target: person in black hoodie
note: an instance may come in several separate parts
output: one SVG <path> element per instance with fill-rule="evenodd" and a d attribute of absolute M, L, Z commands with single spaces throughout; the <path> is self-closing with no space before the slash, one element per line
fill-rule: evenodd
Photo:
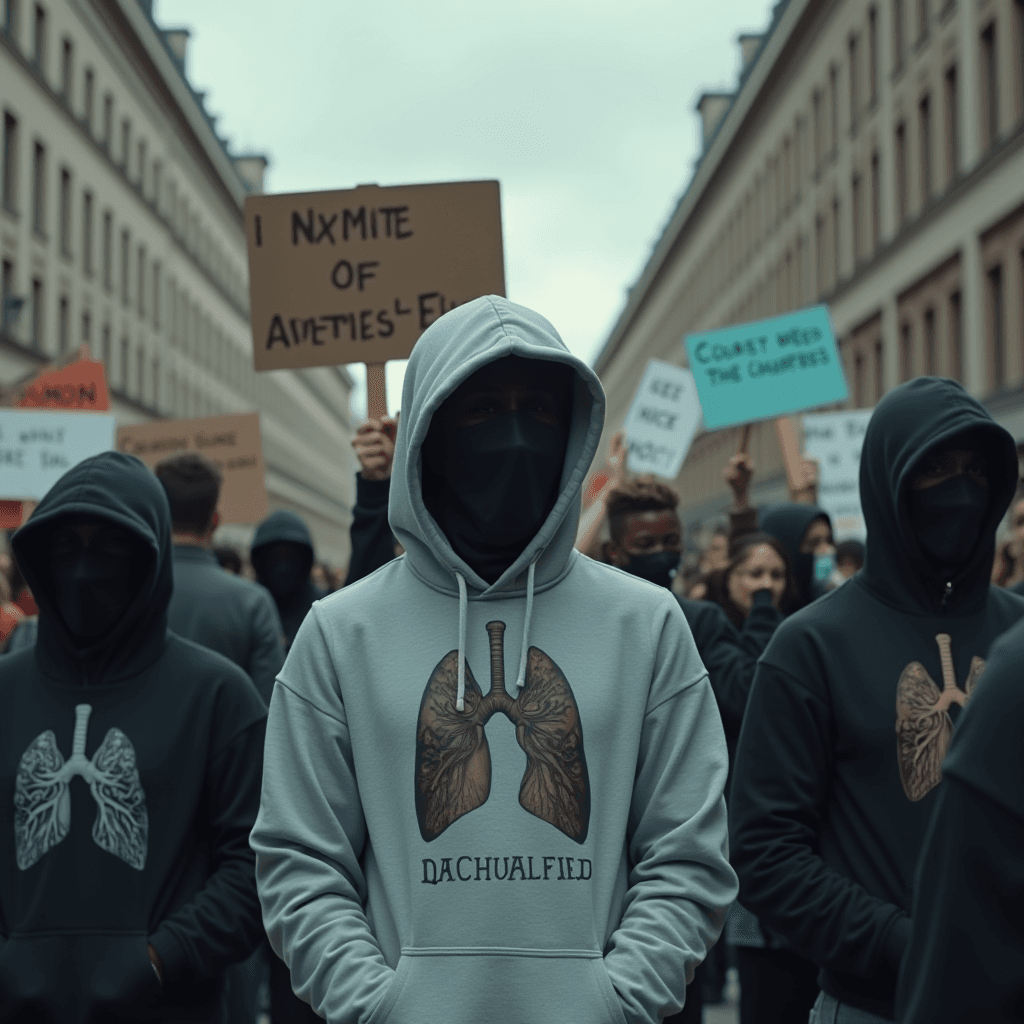
<path fill-rule="evenodd" d="M 865 566 L 852 580 L 784 621 L 759 662 L 738 746 L 730 810 L 731 854 L 741 884 L 739 900 L 801 953 L 819 964 L 820 993 L 812 1020 L 893 1020 L 897 975 L 909 939 L 912 880 L 941 775 L 941 761 L 960 708 L 975 684 L 994 638 L 1024 617 L 1024 599 L 989 585 L 996 530 L 1016 487 L 1017 461 L 1013 440 L 957 382 L 926 376 L 897 387 L 878 404 L 865 435 L 860 467 L 860 493 L 868 534 Z"/>
<path fill-rule="evenodd" d="M 136 458 L 111 451 L 79 463 L 56 483 L 12 542 L 14 553 L 40 608 L 38 644 L 0 659 L 0 819 L 10 839 L 0 845 L 0 1020 L 7 1024 L 83 1024 L 90 1021 L 140 1020 L 209 1023 L 222 1021 L 222 975 L 227 966 L 250 955 L 262 932 L 253 857 L 247 841 L 259 807 L 266 708 L 248 677 L 230 661 L 169 632 L 165 623 L 172 586 L 170 513 L 157 478 Z"/>
<path fill-rule="evenodd" d="M 958 726 L 942 769 L 945 778 L 923 847 L 915 887 L 913 930 L 898 988 L 897 1019 L 903 1024 L 1008 1024 L 1024 1020 L 1024 744 L 1024 690 L 1019 683 L 1024 666 L 1024 623 L 1018 623 L 993 645 L 983 677 Z"/>
<path fill-rule="evenodd" d="M 387 417 L 382 419 L 370 419 L 360 425 L 352 443 L 360 464 L 360 470 L 356 476 L 356 498 L 350 530 L 351 554 L 345 585 L 356 583 L 396 557 L 397 541 L 392 532 L 388 519 L 391 468 L 393 463 L 397 422 Z"/>
<path fill-rule="evenodd" d="M 816 505 L 790 502 L 771 505 L 762 510 L 759 517 L 760 530 L 773 536 L 786 548 L 793 570 L 798 593 L 798 600 L 793 610 L 803 607 L 827 591 L 829 581 L 836 567 L 831 520 L 825 511 Z"/>
<path fill-rule="evenodd" d="M 315 559 L 311 535 L 303 520 L 291 510 L 278 510 L 270 515 L 257 529 L 250 551 L 250 559 L 258 582 L 269 590 L 276 603 L 284 631 L 287 646 L 290 646 L 313 602 L 327 595 L 313 584 L 309 574 Z"/>

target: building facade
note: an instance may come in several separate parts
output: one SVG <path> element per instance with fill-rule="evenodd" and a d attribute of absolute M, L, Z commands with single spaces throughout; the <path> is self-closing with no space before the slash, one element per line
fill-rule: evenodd
<path fill-rule="evenodd" d="M 829 305 L 850 389 L 849 408 L 869 408 L 892 387 L 916 375 L 937 374 L 958 378 L 1017 438 L 1024 438 L 1024 0 L 781 0 L 765 36 L 740 36 L 743 69 L 735 93 L 703 95 L 698 104 L 705 142 L 695 173 L 595 364 L 609 395 L 608 436 L 621 425 L 648 359 L 658 357 L 685 366 L 684 334 L 776 315 L 818 302 Z M 676 480 L 688 522 L 708 521 L 729 504 L 721 469 L 736 450 L 739 428 L 701 434 Z M 771 424 L 756 425 L 750 446 L 758 468 L 756 499 L 774 500 L 786 494 L 783 466 Z"/>
<path fill-rule="evenodd" d="M 146 0 L 5 0 L 0 38 L 0 111 L 3 121 L 0 185 L 0 257 L 2 264 L 0 384 L 11 384 L 84 343 L 104 362 L 116 417 L 127 424 L 156 417 L 185 418 L 257 410 L 260 414 L 270 509 L 292 508 L 308 522 L 323 560 L 342 565 L 348 557 L 348 526 L 354 490 L 349 401 L 352 380 L 342 367 L 255 374 L 253 365 L 243 207 L 246 194 L 261 191 L 266 159 L 259 155 L 232 155 L 184 74 L 188 31 L 160 29 Z M 226 541 L 247 542 L 252 526 L 222 527 Z"/>

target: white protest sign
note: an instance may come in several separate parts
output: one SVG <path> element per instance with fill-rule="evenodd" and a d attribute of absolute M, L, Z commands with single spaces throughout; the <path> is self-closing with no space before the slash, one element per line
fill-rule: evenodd
<path fill-rule="evenodd" d="M 114 448 L 115 416 L 89 412 L 40 411 L 17 409 L 0 409 L 0 499 L 41 500 L 53 484 L 71 468 L 85 459 Z"/>
<path fill-rule="evenodd" d="M 623 430 L 629 453 L 628 464 L 631 471 L 638 473 L 652 473 L 671 480 L 678 475 L 702 418 L 701 409 L 693 374 L 690 370 L 659 360 L 650 360 L 624 422 Z"/>
<path fill-rule="evenodd" d="M 803 417 L 804 439 L 804 452 L 808 458 L 818 460 L 820 466 L 819 495 L 818 503 L 831 517 L 836 540 L 855 539 L 864 541 L 866 531 L 860 502 L 859 483 L 860 456 L 863 440 L 872 410 L 855 411 L 818 414 L 808 414 Z"/>

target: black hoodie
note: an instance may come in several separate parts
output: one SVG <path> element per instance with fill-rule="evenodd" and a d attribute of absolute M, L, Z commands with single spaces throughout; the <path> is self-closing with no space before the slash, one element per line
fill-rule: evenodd
<path fill-rule="evenodd" d="M 1024 616 L 1024 599 L 989 585 L 996 529 L 1013 496 L 1018 468 L 1013 440 L 960 385 L 945 379 L 919 378 L 894 390 L 878 404 L 867 431 L 861 457 L 860 492 L 868 533 L 865 568 L 846 584 L 784 621 L 759 662 L 739 741 L 730 805 L 732 862 L 740 878 L 740 901 L 801 953 L 822 966 L 821 987 L 841 1001 L 891 1019 L 897 972 L 909 936 L 912 881 L 924 833 L 937 794 L 927 765 L 941 754 L 940 744 L 912 745 L 928 736 L 903 726 L 902 739 L 897 734 L 897 701 L 917 692 L 926 711 L 945 683 L 937 634 L 951 636 L 952 669 L 962 690 L 977 659 L 986 658 L 993 639 Z M 968 430 L 979 430 L 991 462 L 988 515 L 960 569 L 947 581 L 929 567 L 910 523 L 908 496 L 911 475 L 929 450 Z M 907 797 L 903 775 L 916 799 Z"/>
<path fill-rule="evenodd" d="M 112 451 L 85 461 L 59 479 L 12 542 L 14 553 L 40 608 L 38 644 L 0 659 L 0 808 L 7 839 L 0 844 L 0 1021 L 69 1024 L 114 1020 L 219 1022 L 221 975 L 227 964 L 244 959 L 257 945 L 262 926 L 248 835 L 258 811 L 266 708 L 245 673 L 225 658 L 167 632 L 166 619 L 172 584 L 170 513 L 163 489 L 141 461 Z M 75 515 L 99 518 L 131 530 L 148 549 L 140 588 L 126 613 L 107 635 L 86 648 L 77 647 L 55 607 L 48 546 L 56 520 Z M 149 962 L 148 942 L 164 964 L 162 989 Z"/>
<path fill-rule="evenodd" d="M 811 552 L 801 552 L 801 547 L 805 533 L 813 521 L 821 519 L 831 522 L 826 512 L 818 506 L 799 503 L 782 503 L 766 507 L 760 514 L 760 529 L 777 539 L 787 551 L 793 570 L 799 599 L 794 611 L 807 605 L 816 597 L 812 589 L 815 555 Z"/>
<path fill-rule="evenodd" d="M 295 513 L 289 510 L 278 510 L 271 514 L 257 529 L 250 549 L 250 559 L 258 581 L 270 590 L 279 611 L 287 645 L 290 646 L 313 602 L 327 595 L 312 583 L 310 574 L 314 561 L 314 550 L 310 533 L 302 519 Z M 267 573 L 266 549 L 271 545 L 283 542 L 297 544 L 307 550 L 303 552 L 304 569 L 300 581 L 293 591 L 287 594 L 278 593 Z"/>
<path fill-rule="evenodd" d="M 942 771 L 946 777 L 924 845 L 915 888 L 913 935 L 901 973 L 898 1004 L 900 1024 L 1010 1024 L 1024 1019 L 1024 744 L 1020 741 L 1024 731 L 1024 623 L 1017 624 L 993 646 L 985 673 L 957 729 Z"/>

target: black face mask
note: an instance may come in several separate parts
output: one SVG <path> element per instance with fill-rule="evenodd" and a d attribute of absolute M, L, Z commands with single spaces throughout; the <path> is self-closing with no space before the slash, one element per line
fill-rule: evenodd
<path fill-rule="evenodd" d="M 54 587 L 54 601 L 67 629 L 78 642 L 83 643 L 96 640 L 113 628 L 122 618 L 137 595 L 150 560 L 146 558 L 146 546 L 139 537 L 129 537 L 115 549 L 92 542 L 87 548 L 76 543 L 71 551 L 62 548 L 51 555 L 51 576 Z"/>
<path fill-rule="evenodd" d="M 492 583 L 512 564 L 537 533 L 556 502 L 568 439 L 564 428 L 542 422 L 528 412 L 506 412 L 474 426 L 436 430 L 433 426 L 423 449 L 425 466 L 424 497 L 429 510 L 459 555 L 487 581 Z"/>
<path fill-rule="evenodd" d="M 263 557 L 260 561 L 257 574 L 259 582 L 266 587 L 277 601 L 285 601 L 297 594 L 302 588 L 310 569 L 308 552 L 297 546 L 298 550 L 287 555 L 277 553 Z"/>
<path fill-rule="evenodd" d="M 628 564 L 625 568 L 627 572 L 657 585 L 668 588 L 678 568 L 681 556 L 679 552 L 664 551 L 642 554 L 631 554 Z"/>
<path fill-rule="evenodd" d="M 988 512 L 990 501 L 989 491 L 966 475 L 959 475 L 932 487 L 910 491 L 910 508 L 913 525 L 923 550 L 938 568 L 947 570 L 963 563 L 971 553 Z"/>

